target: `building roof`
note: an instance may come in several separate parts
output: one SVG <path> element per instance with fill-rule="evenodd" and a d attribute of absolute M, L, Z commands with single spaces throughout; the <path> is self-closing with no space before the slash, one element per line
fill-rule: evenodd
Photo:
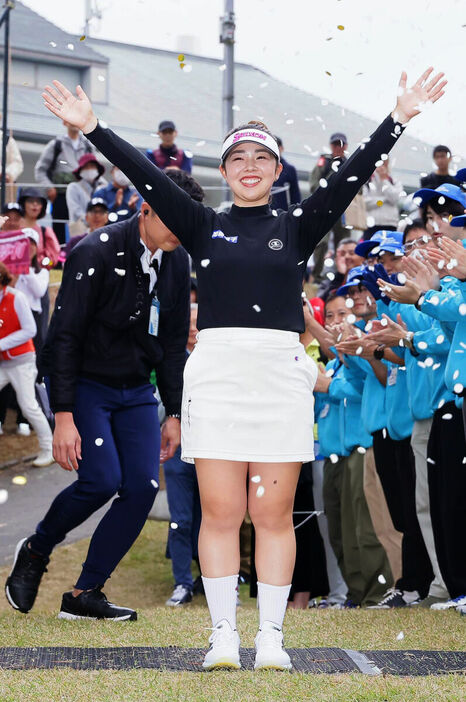
<path fill-rule="evenodd" d="M 123 137 L 139 148 L 156 148 L 158 141 L 156 133 L 158 124 L 163 118 L 175 120 L 179 135 L 176 143 L 193 152 L 198 163 L 214 165 L 218 164 L 222 135 L 222 61 L 200 56 L 185 56 L 185 69 L 180 69 L 178 53 L 88 37 L 83 42 L 59 29 L 18 2 L 12 18 L 13 55 L 28 48 L 24 38 L 35 37 L 33 47 L 37 51 L 39 47 L 60 65 L 66 52 L 66 42 L 74 41 L 74 56 L 94 63 L 99 60 L 108 62 L 108 103 L 95 105 L 97 115 Z M 320 153 L 325 150 L 330 133 L 341 130 L 348 136 L 350 152 L 361 139 L 370 135 L 378 124 L 374 121 L 289 85 L 250 65 L 237 63 L 235 67 L 235 107 L 234 120 L 236 124 L 260 118 L 283 139 L 286 158 L 298 168 L 302 175 L 310 171 Z M 44 142 L 61 130 L 57 120 L 45 110 L 39 90 L 17 86 L 10 93 L 10 126 L 24 137 Z M 420 172 L 431 171 L 432 146 L 405 134 L 391 153 L 392 172 L 407 186 L 418 186 Z M 391 105 L 381 107 L 380 122 L 384 119 Z M 49 40 L 55 41 L 57 48 L 49 47 Z"/>
<path fill-rule="evenodd" d="M 78 36 L 67 33 L 22 3 L 17 0 L 15 6 L 10 15 L 10 45 L 14 55 L 26 58 L 29 56 L 37 58 L 41 56 L 50 61 L 60 60 L 61 65 L 66 64 L 72 65 L 89 64 L 106 64 L 108 59 L 90 47 L 85 40 L 81 42 Z M 4 34 L 0 31 L 0 52 L 3 52 Z"/>

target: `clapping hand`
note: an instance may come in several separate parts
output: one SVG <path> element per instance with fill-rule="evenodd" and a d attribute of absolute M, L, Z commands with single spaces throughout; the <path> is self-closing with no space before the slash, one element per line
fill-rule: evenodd
<path fill-rule="evenodd" d="M 444 93 L 443 88 L 447 85 L 447 80 L 441 80 L 445 73 L 438 73 L 428 83 L 427 81 L 433 70 L 432 66 L 425 71 L 410 89 L 406 89 L 407 81 L 407 74 L 403 70 L 399 83 L 399 87 L 397 103 L 392 115 L 393 119 L 401 123 L 406 123 L 413 117 L 420 113 L 425 106 L 429 103 L 433 103 L 442 97 Z"/>
<path fill-rule="evenodd" d="M 466 251 L 461 244 L 445 237 L 440 237 L 437 241 L 438 248 L 428 247 L 426 253 L 431 264 L 439 270 L 439 275 L 452 275 L 461 280 L 466 280 Z"/>
<path fill-rule="evenodd" d="M 378 345 L 383 344 L 389 346 L 397 346 L 400 340 L 406 338 L 407 328 L 400 315 L 397 315 L 397 323 L 384 314 L 382 316 L 382 320 L 372 320 L 372 329 L 367 337 Z"/>

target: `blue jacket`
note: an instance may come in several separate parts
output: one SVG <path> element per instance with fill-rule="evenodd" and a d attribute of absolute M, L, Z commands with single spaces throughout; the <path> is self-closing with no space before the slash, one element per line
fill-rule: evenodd
<path fill-rule="evenodd" d="M 315 415 L 317 419 L 320 452 L 323 456 L 328 457 L 333 454 L 340 456 L 345 456 L 349 454 L 344 448 L 342 438 L 340 434 L 340 401 L 326 393 L 315 393 Z M 343 366 L 338 359 L 332 359 L 326 366 L 327 371 L 332 369 L 334 372 L 333 378 L 343 372 Z"/>
<path fill-rule="evenodd" d="M 445 382 L 448 390 L 456 395 L 457 404 L 461 405 L 462 401 L 458 397 L 466 386 L 466 284 L 450 276 L 442 280 L 441 291 L 428 290 L 425 295 L 421 307 L 422 311 L 441 322 L 442 328 L 446 334 L 451 334 L 451 347 L 449 351 L 445 369 Z"/>
<path fill-rule="evenodd" d="M 368 361 L 357 356 L 344 356 L 350 368 L 351 367 L 358 368 L 360 372 L 364 375 L 364 380 L 361 404 L 361 418 L 365 430 L 370 434 L 380 430 L 387 426 L 387 418 L 385 397 L 386 391 L 385 386 L 380 383 Z M 384 364 L 389 365 L 384 360 Z"/>
<path fill-rule="evenodd" d="M 362 402 L 365 375 L 357 368 L 353 366 L 349 367 L 342 366 L 342 372 L 333 377 L 329 389 L 329 398 L 340 402 L 339 411 L 339 417 L 340 439 L 345 452 L 350 453 L 355 448 L 359 446 L 366 448 L 372 446 L 372 436 L 366 431 L 361 420 Z"/>
<path fill-rule="evenodd" d="M 138 212 L 143 202 L 142 196 L 138 195 L 138 199 L 133 209 L 128 209 L 128 203 L 133 194 L 137 192 L 134 186 L 129 186 L 123 190 L 123 200 L 121 205 L 117 207 L 115 204 L 116 193 L 119 188 L 114 186 L 111 182 L 107 186 L 95 191 L 93 198 L 103 198 L 109 209 L 109 213 L 117 214 L 117 219 L 114 219 L 113 222 L 122 221 L 128 219 Z"/>

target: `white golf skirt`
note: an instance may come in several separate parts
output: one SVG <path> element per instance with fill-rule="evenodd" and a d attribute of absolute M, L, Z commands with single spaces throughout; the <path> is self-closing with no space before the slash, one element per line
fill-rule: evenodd
<path fill-rule="evenodd" d="M 181 429 L 182 460 L 193 464 L 195 458 L 204 458 L 254 462 L 306 462 L 314 459 L 314 442 L 313 438 L 314 410 L 313 391 L 317 375 L 317 368 L 313 360 L 308 357 L 299 339 L 298 333 L 278 330 L 247 328 L 213 328 L 200 331 L 198 341 L 185 366 Z"/>

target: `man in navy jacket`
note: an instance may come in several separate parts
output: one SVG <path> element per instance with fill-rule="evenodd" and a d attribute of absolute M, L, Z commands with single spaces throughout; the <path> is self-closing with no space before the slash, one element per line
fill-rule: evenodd
<path fill-rule="evenodd" d="M 13 569 L 6 583 L 6 594 L 11 606 L 25 613 L 32 608 L 42 576 L 54 546 L 112 497 L 117 496 L 94 532 L 83 568 L 73 591 L 64 594 L 59 618 L 72 619 L 87 618 L 133 620 L 137 618 L 135 610 L 110 604 L 100 589 L 140 533 L 157 493 L 159 463 L 173 456 L 180 442 L 180 414 L 185 353 L 189 324 L 190 277 L 188 255 L 150 206 L 144 201 L 140 213 L 132 218 L 94 231 L 73 249 L 66 264 L 46 347 L 46 363 L 49 367 L 52 407 L 55 413 L 54 457 L 65 470 L 77 469 L 77 479 L 57 496 L 33 535 L 22 540 L 17 547 Z M 160 434 L 157 405 L 149 378 L 154 367 L 160 392 L 168 416 Z M 202 199 L 203 191 L 189 175 L 179 174 L 180 184 L 195 199 Z"/>
<path fill-rule="evenodd" d="M 299 203 L 301 200 L 301 195 L 299 187 L 296 168 L 284 159 L 283 154 L 284 149 L 282 141 L 280 137 L 276 137 L 280 152 L 280 159 L 283 169 L 275 184 L 275 187 L 282 187 L 288 184 L 289 188 L 288 191 L 284 191 L 273 195 L 272 202 L 273 209 L 280 209 L 287 210 L 290 205 Z"/>

